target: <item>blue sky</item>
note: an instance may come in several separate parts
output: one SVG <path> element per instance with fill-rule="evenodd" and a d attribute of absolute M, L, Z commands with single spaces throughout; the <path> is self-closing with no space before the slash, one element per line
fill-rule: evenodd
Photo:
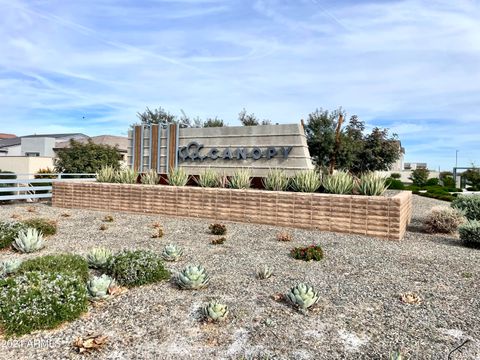
<path fill-rule="evenodd" d="M 162 106 L 173 113 L 204 117 L 220 116 L 231 125 L 237 125 L 237 114 L 244 107 L 258 116 L 280 123 L 297 122 L 319 107 L 331 109 L 341 106 L 350 114 L 356 114 L 370 126 L 388 127 L 398 134 L 406 150 L 406 161 L 428 162 L 431 168 L 451 168 L 455 161 L 455 150 L 459 149 L 459 165 L 469 165 L 471 161 L 480 162 L 480 2 L 476 0 L 381 1 L 317 0 L 151 0 L 85 0 L 81 1 L 45 0 L 32 1 L 0 0 L 0 131 L 19 134 L 61 132 L 83 132 L 90 135 L 109 134 L 123 135 L 136 118 L 136 112 L 149 107 Z"/>

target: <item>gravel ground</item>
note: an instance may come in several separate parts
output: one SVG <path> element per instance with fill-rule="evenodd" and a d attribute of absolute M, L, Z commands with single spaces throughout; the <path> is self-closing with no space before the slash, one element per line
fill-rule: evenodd
<path fill-rule="evenodd" d="M 86 357 L 73 352 L 71 344 L 76 337 L 94 333 L 109 335 L 109 345 L 101 352 L 87 357 L 98 359 L 386 359 L 391 351 L 400 350 L 406 359 L 446 359 L 449 352 L 466 340 L 470 341 L 452 355 L 452 359 L 480 359 L 480 324 L 479 271 L 480 249 L 464 248 L 455 236 L 428 235 L 421 231 L 421 218 L 431 207 L 444 202 L 414 196 L 414 220 L 404 240 L 397 242 L 359 236 L 293 229 L 288 229 L 295 239 L 288 244 L 274 240 L 278 227 L 227 223 L 228 239 L 224 245 L 209 245 L 211 237 L 207 231 L 209 221 L 116 213 L 110 213 L 115 219 L 104 232 L 99 229 L 106 212 L 57 209 L 45 204 L 0 205 L 0 217 L 8 219 L 14 214 L 23 218 L 40 216 L 58 220 L 59 233 L 49 239 L 45 249 L 34 255 L 18 255 L 9 251 L 0 253 L 2 259 L 17 256 L 24 258 L 52 253 L 71 252 L 83 254 L 96 245 L 118 250 L 124 248 L 149 249 L 160 253 L 165 243 L 174 242 L 186 249 L 181 262 L 166 265 L 170 270 L 179 270 L 189 263 L 203 264 L 211 276 L 210 287 L 199 291 L 182 291 L 167 282 L 136 288 L 115 297 L 100 306 L 94 307 L 80 319 L 54 330 L 37 332 L 9 342 L 0 340 L 0 359 L 65 359 Z M 317 307 L 307 315 L 302 315 L 287 305 L 274 299 L 274 294 L 283 293 L 300 281 L 312 283 L 322 296 Z M 229 321 L 223 324 L 207 324 L 200 321 L 199 307 L 215 297 L 229 305 L 231 310 Z M 318 243 L 325 249 L 325 259 L 319 262 L 303 262 L 288 257 L 290 247 Z M 274 267 L 275 275 L 268 280 L 257 280 L 253 273 L 262 263 Z M 399 295 L 412 290 L 424 299 L 420 305 L 408 305 L 400 302 Z M 163 224 L 166 235 L 160 239 L 150 239 L 152 224 L 157 221 Z M 72 215 L 68 218 L 61 216 L 64 212 Z"/>

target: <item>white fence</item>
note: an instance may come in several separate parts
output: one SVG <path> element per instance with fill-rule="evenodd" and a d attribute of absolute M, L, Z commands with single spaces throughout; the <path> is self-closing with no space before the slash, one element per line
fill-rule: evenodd
<path fill-rule="evenodd" d="M 17 200 L 36 201 L 36 199 L 48 198 L 52 198 L 52 182 L 73 181 L 90 181 L 95 180 L 97 174 L 83 173 L 59 173 L 37 174 L 26 174 L 4 173 L 0 173 L 0 201 L 13 200 Z M 4 178 L 8 176 L 12 178 Z"/>

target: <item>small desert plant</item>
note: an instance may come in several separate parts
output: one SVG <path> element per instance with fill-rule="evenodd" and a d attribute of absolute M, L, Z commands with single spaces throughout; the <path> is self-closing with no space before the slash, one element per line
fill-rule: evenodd
<path fill-rule="evenodd" d="M 323 181 L 323 186 L 327 193 L 338 194 L 351 194 L 354 187 L 355 182 L 353 176 L 347 172 L 341 171 L 337 171 L 331 175 L 327 175 Z"/>
<path fill-rule="evenodd" d="M 45 244 L 42 233 L 37 230 L 33 228 L 27 228 L 29 229 L 20 231 L 17 237 L 11 245 L 18 251 L 24 253 L 29 253 L 40 250 L 45 246 Z"/>
<path fill-rule="evenodd" d="M 282 231 L 278 233 L 277 233 L 276 237 L 277 241 L 286 242 L 292 241 L 293 239 L 292 235 L 286 231 Z"/>
<path fill-rule="evenodd" d="M 480 245 L 480 221 L 478 220 L 470 220 L 465 223 L 459 226 L 458 229 L 460 237 L 460 238 L 464 243 L 469 244 L 473 244 Z"/>
<path fill-rule="evenodd" d="M 105 215 L 103 219 L 101 220 L 104 222 L 112 222 L 114 221 L 114 217 L 111 215 Z"/>
<path fill-rule="evenodd" d="M 480 195 L 460 195 L 452 201 L 451 206 L 458 209 L 463 210 L 467 219 L 472 220 L 480 220 Z"/>
<path fill-rule="evenodd" d="M 277 191 L 285 191 L 289 184 L 289 178 L 283 170 L 279 169 L 270 169 L 268 172 L 266 177 L 262 179 L 262 184 L 266 190 Z"/>
<path fill-rule="evenodd" d="M 209 277 L 206 272 L 206 271 L 203 267 L 199 265 L 195 266 L 189 265 L 180 272 L 176 274 L 175 279 L 176 284 L 182 289 L 191 289 L 191 290 L 203 288 L 207 286 L 209 282 Z"/>
<path fill-rule="evenodd" d="M 167 244 L 164 248 L 162 252 L 162 258 L 166 261 L 170 261 L 174 262 L 179 260 L 183 254 L 183 249 L 178 246 L 174 244 Z"/>
<path fill-rule="evenodd" d="M 42 218 L 33 218 L 26 220 L 22 221 L 23 224 L 30 228 L 35 228 L 37 231 L 42 233 L 45 237 L 54 235 L 57 231 L 57 225 L 55 221 L 53 220 L 46 219 Z"/>
<path fill-rule="evenodd" d="M 216 245 L 222 244 L 226 241 L 226 237 L 222 236 L 224 237 L 215 238 L 211 240 L 211 244 Z"/>
<path fill-rule="evenodd" d="M 18 275 L 0 281 L 0 323 L 7 336 L 27 334 L 36 330 L 53 328 L 66 321 L 74 320 L 87 310 L 87 294 L 84 282 L 80 282 L 78 276 L 62 273 L 32 271 Z"/>
<path fill-rule="evenodd" d="M 212 235 L 225 235 L 227 231 L 226 225 L 218 223 L 214 223 L 209 225 L 209 229 Z"/>
<path fill-rule="evenodd" d="M 167 177 L 167 181 L 169 185 L 176 186 L 184 186 L 187 184 L 189 177 L 185 170 L 182 168 L 177 168 L 175 169 L 171 169 L 170 172 Z"/>
<path fill-rule="evenodd" d="M 22 223 L 14 222 L 8 222 L 0 221 L 0 249 L 2 249 L 11 246 L 16 237 L 18 237 L 19 232 L 27 229 L 27 226 Z"/>
<path fill-rule="evenodd" d="M 430 233 L 452 233 L 456 231 L 459 225 L 460 225 L 466 221 L 464 215 L 463 211 L 454 208 L 443 206 L 434 206 L 427 215 L 425 222 L 426 231 Z"/>
<path fill-rule="evenodd" d="M 361 175 L 358 181 L 356 189 L 360 195 L 375 196 L 379 196 L 383 195 L 387 188 L 388 187 L 386 178 L 380 175 L 373 172 L 369 172 Z"/>
<path fill-rule="evenodd" d="M 143 184 L 151 185 L 155 185 L 159 183 L 160 181 L 158 174 L 154 169 L 149 169 L 148 171 L 141 175 L 140 182 Z"/>
<path fill-rule="evenodd" d="M 125 250 L 113 256 L 107 268 L 106 272 L 115 279 L 120 285 L 130 287 L 142 285 L 160 281 L 169 278 L 169 272 L 164 267 L 161 257 L 151 251 L 143 250 L 129 251 L 131 250 Z"/>
<path fill-rule="evenodd" d="M 115 280 L 109 276 L 105 274 L 99 276 L 95 276 L 89 279 L 87 283 L 87 288 L 88 294 L 90 299 L 94 301 L 103 300 L 110 296 L 110 291 L 115 285 Z"/>
<path fill-rule="evenodd" d="M 0 263 L 0 278 L 2 278 L 13 274 L 17 271 L 20 266 L 22 262 L 21 260 L 17 259 L 13 259 L 9 260 L 5 260 L 1 262 Z"/>
<path fill-rule="evenodd" d="M 417 305 L 421 303 L 422 301 L 421 297 L 417 294 L 413 292 L 407 292 L 400 295 L 400 299 L 403 303 L 411 305 L 413 304 Z"/>
<path fill-rule="evenodd" d="M 236 189 L 246 189 L 250 188 L 251 184 L 251 171 L 248 169 L 239 169 L 234 172 L 234 174 L 229 178 L 228 182 L 228 186 L 231 188 Z"/>
<path fill-rule="evenodd" d="M 133 184 L 137 183 L 138 175 L 138 173 L 134 170 L 130 168 L 123 168 L 125 169 L 118 170 L 115 177 L 115 182 L 119 183 L 128 184 Z"/>
<path fill-rule="evenodd" d="M 202 313 L 207 321 L 224 321 L 229 313 L 228 306 L 225 305 L 217 301 L 211 301 L 211 302 L 206 305 L 206 306 L 202 308 Z"/>
<path fill-rule="evenodd" d="M 315 291 L 313 287 L 305 284 L 301 283 L 291 288 L 289 292 L 285 296 L 288 301 L 295 307 L 299 309 L 300 311 L 304 312 L 319 301 L 319 294 Z"/>
<path fill-rule="evenodd" d="M 322 248 L 318 245 L 311 245 L 307 247 L 297 247 L 292 249 L 290 253 L 290 255 L 294 258 L 299 260 L 310 261 L 312 260 L 319 261 L 323 258 L 323 252 Z"/>
<path fill-rule="evenodd" d="M 104 166 L 97 172 L 96 177 L 97 182 L 112 183 L 116 181 L 117 174 L 117 170 L 112 166 Z"/>
<path fill-rule="evenodd" d="M 99 230 L 104 231 L 108 229 L 108 226 L 105 224 L 101 224 L 99 228 Z"/>
<path fill-rule="evenodd" d="M 47 272 L 57 274 L 62 273 L 75 275 L 84 283 L 88 280 L 89 276 L 88 263 L 82 256 L 70 254 L 59 254 L 55 255 L 48 255 L 37 257 L 23 261 L 17 271 L 19 273 L 25 273 L 33 271 L 40 271 L 45 273 Z"/>
<path fill-rule="evenodd" d="M 164 235 L 164 230 L 162 225 L 160 224 L 155 224 L 154 228 L 154 232 L 152 233 L 151 238 L 162 238 Z"/>
<path fill-rule="evenodd" d="M 273 273 L 272 269 L 266 265 L 263 265 L 263 266 L 258 269 L 257 268 L 256 275 L 258 279 L 267 279 L 271 277 Z"/>
<path fill-rule="evenodd" d="M 105 269 L 108 265 L 113 255 L 112 251 L 106 248 L 92 248 L 86 256 L 86 259 L 88 263 L 89 267 L 96 269 Z"/>
<path fill-rule="evenodd" d="M 224 187 L 224 176 L 220 174 L 214 170 L 207 168 L 201 173 L 199 175 L 196 181 L 199 186 L 204 187 L 209 187 L 213 188 L 220 187 Z"/>
<path fill-rule="evenodd" d="M 322 182 L 320 173 L 314 170 L 305 170 L 296 173 L 291 180 L 291 186 L 294 191 L 301 192 L 313 192 L 317 191 L 320 187 Z"/>

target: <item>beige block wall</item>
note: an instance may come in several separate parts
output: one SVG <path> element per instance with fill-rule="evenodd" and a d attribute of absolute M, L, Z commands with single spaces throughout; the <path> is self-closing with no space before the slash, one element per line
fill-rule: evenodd
<path fill-rule="evenodd" d="M 18 174 L 31 174 L 36 173 L 40 169 L 49 167 L 50 168 L 54 168 L 53 159 L 50 157 L 37 157 L 15 156 L 7 156 L 3 157 L 0 157 L 0 169 L 4 171 L 12 171 Z"/>
<path fill-rule="evenodd" d="M 246 190 L 191 187 L 179 187 L 156 185 L 123 184 L 54 182 L 52 204 L 57 207 L 160 214 L 174 216 L 207 218 L 218 221 L 232 221 L 275 225 L 372 236 L 381 238 L 399 240 L 403 238 L 412 214 L 412 193 L 407 191 L 402 192 L 393 197 L 320 194 L 314 193 L 273 192 L 261 190 Z"/>

